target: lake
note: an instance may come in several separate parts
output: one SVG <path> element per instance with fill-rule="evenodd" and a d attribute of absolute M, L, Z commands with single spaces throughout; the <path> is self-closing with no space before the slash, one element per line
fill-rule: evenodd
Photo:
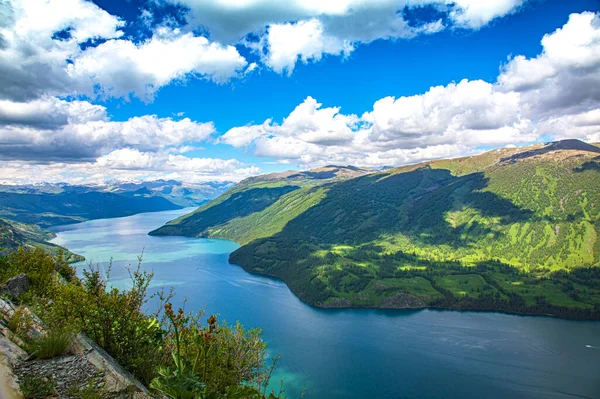
<path fill-rule="evenodd" d="M 141 214 L 120 218 L 98 220 L 52 228 L 58 236 L 52 241 L 84 256 L 88 260 L 105 268 L 113 257 L 111 284 L 123 287 L 128 283 L 125 265 L 137 263 L 137 256 L 144 252 L 143 268 L 155 271 L 154 286 L 174 286 L 177 294 L 174 305 L 181 305 L 187 296 L 186 310 L 205 309 L 207 314 L 219 313 L 219 319 L 234 322 L 239 319 L 247 328 L 260 327 L 273 353 L 283 355 L 274 380 L 284 378 L 288 398 L 299 398 L 303 387 L 316 399 L 397 398 L 600 398 L 600 322 L 571 321 L 547 317 L 520 316 L 486 312 L 371 310 L 360 309 L 334 310 L 317 309 L 304 304 L 280 281 L 247 273 L 240 266 L 228 264 L 228 255 L 239 246 L 226 240 L 147 236 L 148 232 L 190 210 L 180 210 Z"/>

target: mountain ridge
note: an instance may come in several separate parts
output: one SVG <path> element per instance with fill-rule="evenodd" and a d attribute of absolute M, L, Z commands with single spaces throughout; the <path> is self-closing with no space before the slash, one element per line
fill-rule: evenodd
<path fill-rule="evenodd" d="M 282 278 L 303 301 L 321 307 L 438 307 L 501 310 L 524 313 L 573 314 L 579 312 L 598 315 L 600 300 L 600 213 L 600 163 L 596 148 L 571 142 L 494 150 L 475 156 L 425 162 L 344 179 L 334 178 L 321 181 L 283 175 L 278 178 L 246 180 L 210 203 L 150 233 L 231 239 L 243 245 L 230 255 L 230 260 L 249 271 Z M 249 211 L 245 205 L 255 200 L 251 193 L 259 187 L 274 194 L 269 202 Z M 536 152 L 507 161 L 503 159 L 532 151 Z M 226 219 L 217 217 L 222 209 L 229 209 Z M 236 195 L 236 208 L 230 207 L 232 193 Z M 286 188 L 281 193 L 269 190 Z"/>

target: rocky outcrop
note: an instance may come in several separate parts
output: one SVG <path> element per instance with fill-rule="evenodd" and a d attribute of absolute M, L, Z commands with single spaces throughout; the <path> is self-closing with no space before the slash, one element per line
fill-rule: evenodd
<path fill-rule="evenodd" d="M 47 377 L 56 382 L 56 391 L 60 397 L 68 396 L 70 388 L 74 386 L 81 388 L 85 388 L 90 384 L 99 389 L 105 387 L 104 376 L 104 372 L 100 371 L 83 356 L 75 355 L 68 355 L 46 360 L 38 360 L 18 362 L 13 368 L 15 374 L 20 379 L 26 376 Z"/>
<path fill-rule="evenodd" d="M 18 310 L 21 315 L 27 315 L 31 321 L 28 335 L 44 334 L 46 329 L 41 320 L 26 308 L 18 308 L 9 300 L 0 297 L 0 376 L 4 376 L 7 385 L 12 392 L 12 397 L 19 398 L 19 381 L 26 376 L 47 376 L 56 382 L 56 391 L 60 397 L 64 397 L 72 386 L 83 388 L 91 384 L 113 398 L 124 397 L 140 399 L 149 398 L 147 389 L 136 379 L 119 365 L 112 357 L 83 334 L 75 336 L 67 354 L 47 360 L 30 360 L 28 354 L 22 349 L 23 343 L 8 327 L 9 322 Z"/>
<path fill-rule="evenodd" d="M 381 307 L 383 308 L 406 309 L 415 309 L 424 308 L 426 305 L 424 301 L 416 297 L 404 293 L 400 293 L 383 300 Z"/>
<path fill-rule="evenodd" d="M 30 281 L 29 277 L 25 274 L 19 274 L 11 278 L 10 278 L 2 288 L 3 293 L 9 296 L 14 299 L 17 299 L 29 289 L 30 285 Z"/>
<path fill-rule="evenodd" d="M 84 358 L 98 370 L 103 370 L 103 379 L 107 389 L 112 392 L 133 391 L 138 391 L 148 395 L 147 389 L 135 377 L 125 370 L 106 352 L 86 336 L 82 334 L 78 334 L 73 343 L 71 350 L 79 356 Z"/>

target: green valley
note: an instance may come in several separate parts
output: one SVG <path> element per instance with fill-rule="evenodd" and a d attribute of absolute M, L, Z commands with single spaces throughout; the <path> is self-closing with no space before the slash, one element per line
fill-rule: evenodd
<path fill-rule="evenodd" d="M 442 308 L 495 310 L 583 318 L 600 318 L 600 148 L 573 139 L 524 148 L 507 148 L 465 158 L 434 161 L 377 172 L 350 167 L 328 167 L 306 172 L 289 172 L 248 179 L 192 213 L 171 222 L 149 234 L 227 238 L 243 246 L 231 254 L 230 261 L 249 271 L 279 277 L 304 301 L 322 307 Z"/>

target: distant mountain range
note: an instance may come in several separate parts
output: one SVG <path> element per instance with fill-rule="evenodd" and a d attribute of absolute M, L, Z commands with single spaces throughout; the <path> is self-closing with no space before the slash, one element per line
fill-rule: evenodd
<path fill-rule="evenodd" d="M 110 182 L 105 184 L 88 186 L 63 184 L 17 185 L 0 185 L 0 251 L 14 248 L 20 245 L 41 247 L 54 252 L 59 247 L 45 242 L 53 237 L 53 233 L 42 229 L 55 225 L 74 223 L 94 219 L 126 216 L 138 213 L 179 209 L 184 207 L 197 206 L 217 196 L 235 184 L 231 182 L 210 182 L 195 184 L 189 184 L 171 180 L 160 180 L 149 182 Z"/>
<path fill-rule="evenodd" d="M 243 244 L 229 259 L 252 272 L 280 277 L 304 301 L 323 307 L 443 308 L 496 310 L 524 313 L 540 313 L 579 318 L 600 318 L 600 147 L 575 140 L 565 140 L 523 148 L 505 148 L 470 157 L 435 161 L 374 172 L 352 167 L 330 166 L 305 172 L 286 172 L 247 179 L 214 200 L 150 233 L 154 235 L 178 235 L 225 238 Z"/>

